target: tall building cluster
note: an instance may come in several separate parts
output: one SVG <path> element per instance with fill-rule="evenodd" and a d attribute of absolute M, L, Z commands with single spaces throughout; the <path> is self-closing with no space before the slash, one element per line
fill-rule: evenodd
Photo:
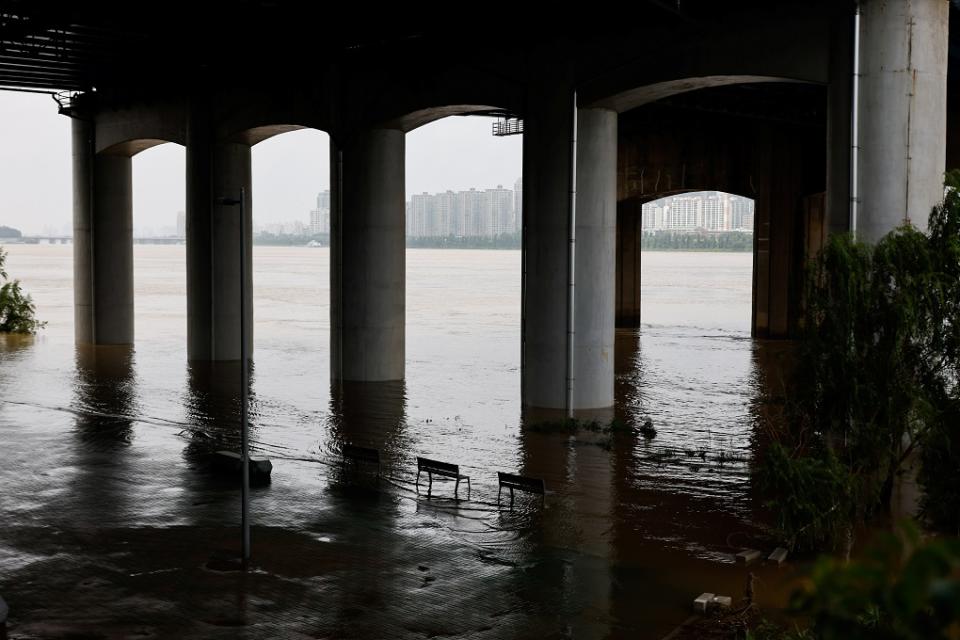
<path fill-rule="evenodd" d="M 309 228 L 311 235 L 328 234 L 330 231 L 330 212 L 331 208 L 330 193 L 329 189 L 319 193 L 317 197 L 316 208 L 311 210 Z"/>
<path fill-rule="evenodd" d="M 520 232 L 522 217 L 522 179 L 517 179 L 513 191 L 500 185 L 492 189 L 454 192 L 414 194 L 407 204 L 406 233 L 408 237 L 422 238 L 429 237 L 477 237 L 490 238 L 505 234 L 512 234 Z"/>
<path fill-rule="evenodd" d="M 751 199 L 715 191 L 706 191 L 671 196 L 644 204 L 641 211 L 643 231 L 730 231 L 753 232 L 754 224 L 754 203 Z"/>

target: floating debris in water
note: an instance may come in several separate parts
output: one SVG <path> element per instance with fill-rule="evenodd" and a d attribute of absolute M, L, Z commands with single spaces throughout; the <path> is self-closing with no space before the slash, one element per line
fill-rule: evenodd
<path fill-rule="evenodd" d="M 642 426 L 640 427 L 639 432 L 645 439 L 649 440 L 655 438 L 657 434 L 657 432 L 653 425 L 652 421 L 648 417 L 644 422 Z"/>

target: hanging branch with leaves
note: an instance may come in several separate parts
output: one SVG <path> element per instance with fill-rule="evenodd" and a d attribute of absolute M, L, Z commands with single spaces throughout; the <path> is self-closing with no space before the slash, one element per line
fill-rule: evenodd
<path fill-rule="evenodd" d="M 40 329 L 44 327 L 46 323 L 37 320 L 35 316 L 35 306 L 30 295 L 24 293 L 20 284 L 19 280 L 10 280 L 5 267 L 7 254 L 0 246 L 0 301 L 0 333 L 34 334 Z"/>

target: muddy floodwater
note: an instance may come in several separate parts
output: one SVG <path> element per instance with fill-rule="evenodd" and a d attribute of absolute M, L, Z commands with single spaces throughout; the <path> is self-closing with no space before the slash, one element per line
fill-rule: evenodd
<path fill-rule="evenodd" d="M 252 490 L 254 570 L 244 574 L 218 570 L 238 546 L 239 496 L 235 483 L 208 470 L 208 452 L 237 445 L 237 368 L 189 368 L 186 361 L 185 249 L 181 246 L 136 246 L 136 349 L 73 347 L 71 247 L 10 245 L 7 269 L 30 291 L 47 326 L 37 338 L 0 338 L 0 593 L 10 606 L 10 638 L 126 637 L 137 638 L 661 638 L 690 615 L 693 599 L 703 591 L 740 597 L 748 571 L 733 561 L 743 546 L 762 543 L 760 505 L 748 478 L 756 411 L 776 376 L 766 345 L 750 340 L 751 254 L 646 252 L 643 257 L 643 327 L 617 333 L 617 414 L 628 427 L 651 417 L 658 433 L 652 442 L 629 432 L 543 433 L 520 428 L 520 252 L 410 249 L 407 253 L 407 380 L 402 384 L 352 385 L 330 392 L 328 253 L 327 249 L 255 247 L 255 348 L 251 390 L 252 447 L 274 462 L 272 483 Z M 453 500 L 453 483 L 435 482 L 430 499 L 414 485 L 417 455 L 458 463 L 471 480 L 470 499 Z M 497 470 L 544 477 L 546 500 L 519 494 L 513 509 L 497 505 Z M 342 466 L 336 452 L 344 442 L 380 448 L 383 471 Z M 788 569 L 758 568 L 760 602 L 779 603 Z"/>

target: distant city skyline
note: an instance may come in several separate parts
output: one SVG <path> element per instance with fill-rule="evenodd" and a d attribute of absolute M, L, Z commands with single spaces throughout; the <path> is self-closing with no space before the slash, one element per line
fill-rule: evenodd
<path fill-rule="evenodd" d="M 516 178 L 513 189 L 504 188 L 500 183 L 495 188 L 481 189 L 474 187 L 456 192 L 449 190 L 443 192 L 414 194 L 407 203 L 406 236 L 412 238 L 458 237 L 469 238 L 492 238 L 500 235 L 520 233 L 522 224 L 522 178 Z"/>
<path fill-rule="evenodd" d="M 513 182 L 522 166 L 522 136 L 496 138 L 490 135 L 488 118 L 453 117 L 413 130 L 407 137 L 406 182 L 408 197 L 407 233 L 412 237 L 443 235 L 485 236 L 519 230 L 522 193 Z M 0 224 L 16 228 L 29 235 L 72 236 L 72 204 L 70 120 L 58 114 L 49 97 L 0 91 L 0 202 Z M 329 193 L 328 135 L 320 131 L 306 130 L 283 134 L 256 145 L 253 151 L 254 224 L 260 230 L 281 234 L 329 229 L 329 195 L 325 204 L 318 200 L 318 191 Z M 185 209 L 185 156 L 183 146 L 164 144 L 137 155 L 133 162 L 134 232 L 138 237 L 183 235 L 186 219 L 178 217 Z M 717 192 L 703 192 L 708 195 L 684 194 L 643 205 L 643 230 L 753 230 L 753 201 Z M 488 193 L 498 193 L 494 203 Z M 508 191 L 513 204 L 506 202 Z"/>
<path fill-rule="evenodd" d="M 727 231 L 736 231 L 752 233 L 754 228 L 754 200 L 718 191 L 701 191 L 670 196 L 646 203 L 641 208 L 641 226 L 643 231 L 678 231 L 683 232 L 706 231 L 718 232 Z"/>
<path fill-rule="evenodd" d="M 56 106 L 50 96 L 0 91 L 0 204 L 0 223 L 33 235 L 69 235 L 72 231 L 72 181 L 70 119 L 57 113 Z M 460 191 L 475 185 L 509 184 L 522 170 L 522 136 L 492 137 L 489 117 L 450 117 L 414 130 L 406 135 L 406 193 L 438 192 L 448 189 Z M 253 218 L 261 225 L 290 223 L 315 207 L 317 191 L 329 189 L 329 139 L 326 133 L 314 130 L 301 130 L 280 135 L 253 146 Z M 133 162 L 134 227 L 136 236 L 176 235 L 176 213 L 185 210 L 185 150 L 177 144 L 163 144 L 136 155 Z"/>

